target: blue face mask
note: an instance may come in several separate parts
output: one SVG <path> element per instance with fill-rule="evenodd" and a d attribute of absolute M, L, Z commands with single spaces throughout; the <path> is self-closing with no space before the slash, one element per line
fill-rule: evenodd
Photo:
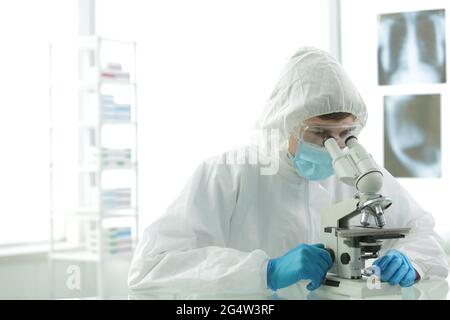
<path fill-rule="evenodd" d="M 308 180 L 316 181 L 319 180 L 323 180 L 329 177 L 334 174 L 332 163 L 332 159 L 328 152 L 325 149 L 304 141 L 298 143 L 298 144 L 293 163 L 299 175 L 300 175 Z"/>

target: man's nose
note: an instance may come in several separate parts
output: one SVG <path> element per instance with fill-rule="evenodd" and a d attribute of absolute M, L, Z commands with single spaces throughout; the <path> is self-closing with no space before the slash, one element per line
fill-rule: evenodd
<path fill-rule="evenodd" d="M 339 147 L 342 149 L 346 147 L 345 142 L 345 140 L 338 137 L 333 137 L 336 141 Z"/>

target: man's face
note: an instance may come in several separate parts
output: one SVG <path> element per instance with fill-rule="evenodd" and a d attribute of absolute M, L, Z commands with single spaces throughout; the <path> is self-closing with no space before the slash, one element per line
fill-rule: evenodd
<path fill-rule="evenodd" d="M 341 148 L 345 148 L 345 139 L 349 134 L 356 123 L 356 118 L 353 116 L 349 116 L 340 120 L 325 120 L 318 117 L 309 118 L 300 129 L 300 131 L 291 135 L 289 142 L 289 151 L 293 156 L 297 149 L 298 139 L 302 139 L 311 143 L 321 146 L 323 139 L 330 136 L 334 137 Z"/>

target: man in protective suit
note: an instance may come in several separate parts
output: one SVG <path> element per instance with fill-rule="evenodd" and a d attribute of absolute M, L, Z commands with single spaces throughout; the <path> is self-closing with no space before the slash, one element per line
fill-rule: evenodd
<path fill-rule="evenodd" d="M 323 147 L 316 143 L 323 134 L 333 135 L 340 145 L 348 134 L 356 135 L 367 122 L 367 110 L 358 92 L 343 69 L 334 58 L 325 52 L 314 48 L 301 48 L 289 60 L 256 126 L 259 130 L 275 130 L 278 134 L 276 153 L 269 156 L 280 165 L 273 174 L 261 174 L 261 164 L 250 161 L 243 163 L 222 163 L 230 155 L 226 153 L 205 161 L 199 166 L 177 199 L 160 218 L 146 229 L 136 249 L 129 272 L 129 288 L 134 289 L 159 289 L 196 292 L 256 292 L 284 288 L 303 280 L 309 280 L 308 289 L 313 290 L 320 286 L 332 264 L 331 257 L 320 242 L 320 210 L 337 202 L 354 197 L 355 189 L 340 182 L 333 172 L 329 155 Z M 406 238 L 385 241 L 380 256 L 374 263 L 380 268 L 381 279 L 394 285 L 409 286 L 420 280 L 433 276 L 446 277 L 448 273 L 447 259 L 434 228 L 434 220 L 431 214 L 423 210 L 416 202 L 386 170 L 382 168 L 383 186 L 379 193 L 392 199 L 394 205 L 385 213 L 386 227 L 408 227 L 412 229 Z M 250 144 L 239 151 L 249 159 L 259 152 Z"/>

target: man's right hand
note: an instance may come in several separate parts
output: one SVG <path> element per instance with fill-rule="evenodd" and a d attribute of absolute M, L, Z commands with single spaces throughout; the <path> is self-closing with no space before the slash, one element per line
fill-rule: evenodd
<path fill-rule="evenodd" d="M 317 244 L 311 245 L 305 244 L 301 244 L 280 257 L 269 260 L 267 271 L 267 282 L 270 289 L 275 290 L 289 286 L 301 280 L 312 280 L 307 286 L 307 289 L 311 291 L 317 289 L 323 281 L 328 271 L 333 265 L 332 259 L 328 251 L 325 249 L 323 244 Z"/>

